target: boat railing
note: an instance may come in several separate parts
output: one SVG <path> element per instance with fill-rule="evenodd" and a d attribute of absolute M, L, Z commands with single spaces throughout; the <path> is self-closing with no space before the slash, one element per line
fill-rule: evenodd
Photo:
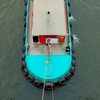
<path fill-rule="evenodd" d="M 71 53 L 72 48 L 72 44 L 71 37 L 70 24 L 69 13 L 68 0 L 64 1 L 66 2 L 66 6 L 68 18 L 68 32 L 69 36 L 68 34 L 69 40 L 70 49 L 70 53 L 72 56 L 72 51 Z"/>
<path fill-rule="evenodd" d="M 28 52 L 28 19 L 29 15 L 28 17 L 29 9 L 29 2 L 31 1 L 27 0 L 27 4 L 26 9 L 27 13 L 26 18 L 26 32 L 25 30 L 26 34 L 25 32 L 26 36 L 25 43 L 26 53 L 25 51 L 27 57 Z"/>

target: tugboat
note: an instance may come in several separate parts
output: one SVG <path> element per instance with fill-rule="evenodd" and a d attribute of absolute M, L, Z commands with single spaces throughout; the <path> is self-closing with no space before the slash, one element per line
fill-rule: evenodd
<path fill-rule="evenodd" d="M 25 14 L 24 12 L 25 18 L 25 22 L 24 27 L 25 35 L 23 39 L 24 43 L 24 48 L 23 48 L 21 68 L 27 80 L 28 80 L 34 85 L 37 87 L 46 89 L 50 89 L 53 87 L 65 85 L 66 83 L 71 77 L 74 74 L 76 62 L 74 50 L 73 41 L 73 36 L 71 33 L 71 29 L 72 27 L 70 19 L 71 15 L 70 11 L 69 13 L 70 8 L 70 4 L 68 0 L 33 0 L 25 0 Z"/>

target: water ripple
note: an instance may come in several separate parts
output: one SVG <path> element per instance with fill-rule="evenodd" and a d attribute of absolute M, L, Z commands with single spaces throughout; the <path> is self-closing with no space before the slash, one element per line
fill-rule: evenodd
<path fill-rule="evenodd" d="M 71 8 L 71 12 L 77 21 L 76 20 L 74 24 L 73 22 L 73 29 L 72 29 L 74 36 L 75 45 L 80 47 L 76 48 L 75 47 L 75 52 L 77 60 L 76 62 L 77 64 L 76 68 L 75 73 L 71 80 L 67 82 L 67 85 L 57 88 L 54 90 L 54 94 L 55 100 L 99 100 L 100 98 L 100 82 L 99 78 L 100 74 L 100 45 L 100 33 L 100 22 L 99 18 L 100 16 L 99 12 L 100 8 L 100 2 L 99 0 L 93 1 L 95 0 L 70 0 Z M 33 86 L 24 78 L 22 73 L 20 69 L 21 57 L 22 42 L 23 30 L 23 22 L 24 24 L 23 17 L 23 13 L 25 9 L 23 0 L 0 0 L 0 52 L 0 100 L 41 100 L 42 92 L 42 90 L 37 88 Z M 45 100 L 51 100 L 51 96 L 52 96 L 51 92 L 46 92 L 45 90 Z"/>

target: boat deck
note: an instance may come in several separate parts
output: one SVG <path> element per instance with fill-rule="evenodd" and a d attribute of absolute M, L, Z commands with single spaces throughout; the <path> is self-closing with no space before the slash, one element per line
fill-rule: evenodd
<path fill-rule="evenodd" d="M 33 32 L 32 31 L 33 26 L 33 22 L 34 20 L 33 19 L 34 15 L 33 14 L 34 10 L 33 5 L 34 2 L 30 2 L 29 5 L 29 22 L 28 27 L 29 25 L 28 39 L 28 43 L 29 47 L 28 54 L 30 55 L 45 54 L 46 54 L 47 50 L 47 46 L 45 45 L 35 44 L 34 46 L 33 42 L 33 38 L 32 40 L 33 33 L 32 35 Z M 64 50 L 65 46 L 66 46 L 70 43 L 68 43 L 68 38 L 66 41 L 66 45 L 65 43 L 63 44 L 52 44 L 50 49 L 50 53 L 53 54 L 64 54 Z M 64 11 L 65 15 L 66 29 L 66 34 L 68 34 L 68 29 L 67 18 L 67 14 L 66 16 L 67 12 L 66 14 L 66 7 L 65 9 L 66 6 L 64 2 L 64 6 L 65 12 Z"/>
<path fill-rule="evenodd" d="M 40 54 L 38 55 L 47 54 L 47 46 L 45 45 L 32 45 L 31 47 L 30 45 L 29 52 L 28 51 L 29 55 L 37 55 Z M 50 54 L 64 54 L 65 52 L 64 53 L 65 46 L 63 45 L 58 45 L 54 44 L 56 45 L 51 45 L 50 50 Z"/>
<path fill-rule="evenodd" d="M 34 10 L 33 25 L 33 34 L 36 35 L 66 35 L 68 32 L 68 28 L 66 31 L 66 9 L 64 0 L 34 0 Z M 49 15 L 48 13 L 49 11 Z"/>

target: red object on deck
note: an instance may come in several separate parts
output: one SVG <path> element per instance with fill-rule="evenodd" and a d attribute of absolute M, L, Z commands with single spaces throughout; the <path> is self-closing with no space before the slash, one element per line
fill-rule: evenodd
<path fill-rule="evenodd" d="M 47 37 L 52 38 L 56 38 L 56 35 L 50 35 Z"/>
<path fill-rule="evenodd" d="M 58 36 L 58 42 L 60 43 L 64 43 L 65 39 L 65 36 Z"/>
<path fill-rule="evenodd" d="M 40 41 L 41 44 L 45 44 L 46 42 L 46 36 L 41 35 L 40 37 L 39 35 Z"/>

